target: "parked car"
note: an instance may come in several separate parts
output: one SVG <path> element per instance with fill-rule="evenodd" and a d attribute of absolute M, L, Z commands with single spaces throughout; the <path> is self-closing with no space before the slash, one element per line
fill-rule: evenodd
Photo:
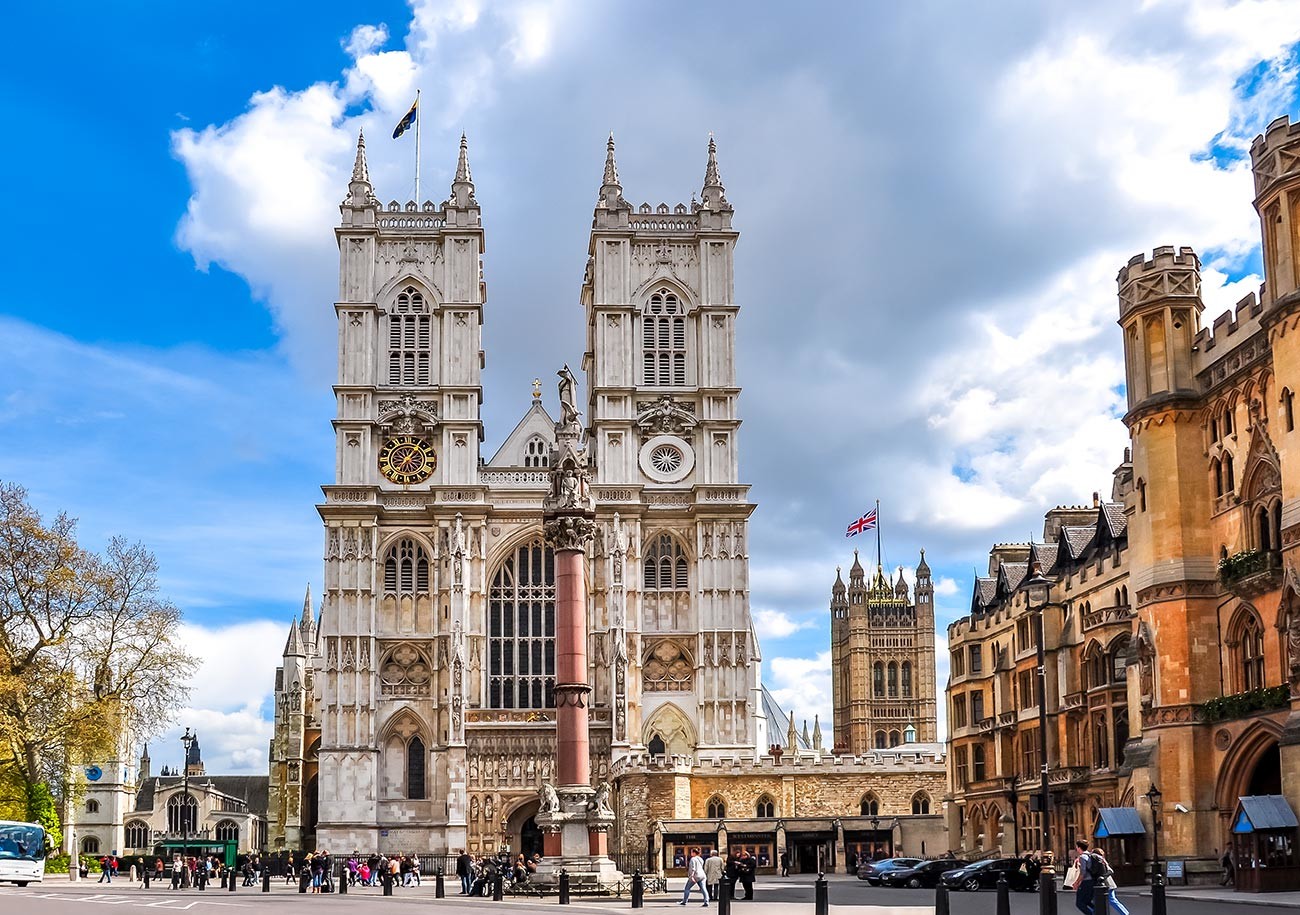
<path fill-rule="evenodd" d="M 882 874 L 900 868 L 909 868 L 921 863 L 921 859 L 915 858 L 891 858 L 864 863 L 859 866 L 857 875 L 859 880 L 865 880 L 871 885 L 879 885 Z"/>
<path fill-rule="evenodd" d="M 923 861 L 914 866 L 887 870 L 880 875 L 880 885 L 898 887 L 923 888 L 934 888 L 940 880 L 941 875 L 947 871 L 966 867 L 970 862 L 958 859 L 947 858 Z"/>
<path fill-rule="evenodd" d="M 1015 858 L 998 858 L 979 861 L 954 869 L 943 872 L 941 878 L 944 885 L 950 888 L 976 891 L 982 888 L 995 888 L 1000 877 L 1005 874 L 1010 888 L 1016 891 L 1028 891 L 1037 888 L 1037 870 L 1031 867 L 1027 869 L 1025 859 Z"/>

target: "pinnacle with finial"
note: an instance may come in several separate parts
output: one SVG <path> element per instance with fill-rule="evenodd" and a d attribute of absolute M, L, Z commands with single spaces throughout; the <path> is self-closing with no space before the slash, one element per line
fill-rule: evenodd
<path fill-rule="evenodd" d="M 704 182 L 704 188 L 716 187 L 719 188 L 723 187 L 718 168 L 716 153 L 716 144 L 712 134 L 710 133 L 708 149 L 708 157 Z"/>
<path fill-rule="evenodd" d="M 301 620 L 304 625 L 309 625 L 313 622 L 311 593 L 310 584 L 307 585 L 303 604 Z"/>
<path fill-rule="evenodd" d="M 607 143 L 607 154 L 604 171 L 603 182 L 604 186 L 620 186 L 615 157 L 615 143 L 613 134 L 611 131 Z"/>
<path fill-rule="evenodd" d="M 472 179 L 468 162 L 467 143 L 467 137 L 463 131 L 460 141 L 457 167 L 455 177 L 455 183 L 463 183 L 468 184 L 472 183 Z"/>
<path fill-rule="evenodd" d="M 542 383 L 539 378 L 535 378 L 532 382 L 533 390 L 533 400 L 541 400 L 541 387 Z"/>
<path fill-rule="evenodd" d="M 364 132 L 363 130 L 359 132 L 356 154 L 352 176 L 352 181 L 368 183 L 370 182 L 365 150 Z"/>

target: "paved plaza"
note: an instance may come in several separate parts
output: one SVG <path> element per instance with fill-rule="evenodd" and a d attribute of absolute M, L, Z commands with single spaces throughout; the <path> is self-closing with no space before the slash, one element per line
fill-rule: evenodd
<path fill-rule="evenodd" d="M 242 886 L 234 894 L 219 890 L 175 892 L 142 889 L 124 880 L 108 886 L 87 881 L 75 884 L 56 878 L 45 884 L 26 888 L 0 887 L 0 912 L 4 915 L 77 915 L 92 907 L 108 906 L 159 911 L 186 911 L 213 915 L 269 912 L 278 915 L 353 911 L 363 915 L 379 915 L 437 909 L 444 915 L 485 915 L 496 907 L 515 913 L 554 913 L 559 906 L 554 898 L 508 898 L 497 904 L 486 898 L 468 901 L 453 895 L 435 900 L 432 880 L 417 888 L 395 889 L 393 897 L 384 898 L 378 888 L 355 889 L 346 895 L 303 895 L 277 882 L 268 895 Z M 933 911 L 932 891 L 873 888 L 851 878 L 828 877 L 832 915 L 927 915 Z M 1227 912 L 1258 913 L 1262 907 L 1279 912 L 1300 910 L 1300 893 L 1255 896 L 1208 888 L 1171 891 L 1169 909 L 1177 915 L 1222 915 Z M 813 915 L 813 879 L 800 877 L 757 884 L 755 901 L 733 903 L 735 915 Z M 997 894 L 988 890 L 975 893 L 953 893 L 950 906 L 953 915 L 995 915 Z M 629 912 L 629 899 L 587 899 L 575 897 L 568 909 L 579 912 Z M 1149 915 L 1150 899 L 1138 888 L 1121 890 L 1121 898 L 1134 915 Z M 681 880 L 674 879 L 669 885 L 678 892 L 646 897 L 646 910 L 677 909 Z M 1011 894 L 1014 915 L 1033 915 L 1039 910 L 1036 894 Z M 1075 913 L 1070 894 L 1061 894 L 1058 907 L 1060 915 Z"/>

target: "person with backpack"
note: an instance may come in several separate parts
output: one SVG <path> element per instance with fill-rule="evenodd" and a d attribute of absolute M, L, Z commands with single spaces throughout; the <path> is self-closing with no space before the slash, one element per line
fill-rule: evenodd
<path fill-rule="evenodd" d="M 1098 883 L 1106 887 L 1107 891 L 1107 896 L 1111 910 L 1121 915 L 1130 915 L 1128 908 L 1120 902 L 1116 894 L 1117 883 L 1114 877 L 1114 871 L 1106 858 L 1102 849 L 1098 848 L 1091 853 L 1092 867 Z"/>
<path fill-rule="evenodd" d="M 1089 843 L 1085 840 L 1079 840 L 1075 843 L 1077 852 L 1074 865 L 1077 872 L 1071 887 L 1076 891 L 1075 906 L 1084 915 L 1094 915 L 1093 899 L 1096 880 L 1093 874 L 1092 856 L 1088 852 Z"/>

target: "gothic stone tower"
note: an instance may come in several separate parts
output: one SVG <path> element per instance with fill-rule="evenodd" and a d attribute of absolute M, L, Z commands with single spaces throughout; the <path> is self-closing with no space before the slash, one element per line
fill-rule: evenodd
<path fill-rule="evenodd" d="M 465 845 L 464 735 L 466 634 L 469 628 L 470 541 L 480 532 L 486 504 L 478 484 L 482 355 L 480 337 L 485 288 L 480 275 L 484 238 L 463 136 L 457 168 L 446 202 L 381 206 L 371 187 L 362 138 L 336 233 L 340 253 L 339 334 L 335 484 L 324 487 L 326 502 L 317 507 L 325 525 L 325 587 L 318 662 L 321 728 L 318 845 L 335 849 L 444 849 Z"/>
<path fill-rule="evenodd" d="M 896 583 L 888 580 L 879 565 L 869 586 L 863 568 L 855 551 L 847 590 L 838 569 L 831 599 L 831 641 L 835 752 L 858 756 L 913 740 L 927 743 L 937 741 L 933 584 L 923 550 L 916 571 L 916 596 L 913 604 L 900 568 Z"/>
<path fill-rule="evenodd" d="M 738 482 L 738 387 L 735 375 L 734 249 L 737 240 L 711 140 L 699 203 L 634 207 L 623 197 L 611 136 L 592 228 L 582 294 L 587 323 L 588 428 L 595 469 L 598 533 L 592 580 L 592 629 L 608 633 L 595 636 L 596 702 L 609 701 L 614 707 L 612 743 L 615 758 L 633 749 L 654 755 L 691 754 L 702 748 L 730 749 L 752 755 L 763 737 L 758 649 L 749 614 L 747 542 L 748 487 Z"/>
<path fill-rule="evenodd" d="M 313 678 L 316 660 L 317 624 L 313 617 L 311 593 L 308 587 L 299 619 L 290 624 L 281 666 L 276 670 L 275 691 L 275 727 L 269 750 L 270 774 L 268 800 L 268 848 L 304 849 L 316 847 L 314 837 L 317 786 L 317 757 L 320 733 Z"/>

